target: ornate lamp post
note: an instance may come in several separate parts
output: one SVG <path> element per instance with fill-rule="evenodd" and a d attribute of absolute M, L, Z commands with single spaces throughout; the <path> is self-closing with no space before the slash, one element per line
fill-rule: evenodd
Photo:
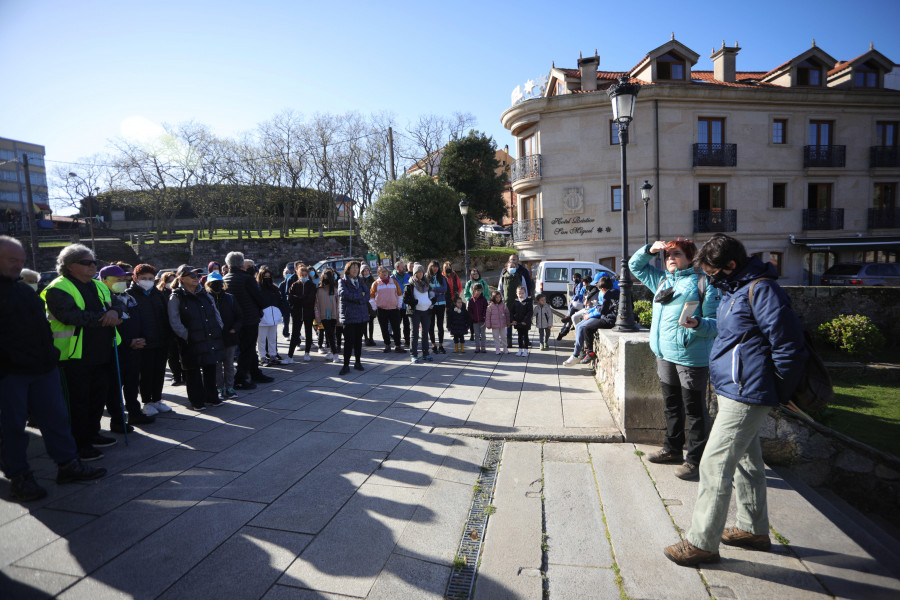
<path fill-rule="evenodd" d="M 462 199 L 459 203 L 459 209 L 462 216 L 464 229 L 464 239 L 465 273 L 465 278 L 468 278 L 469 270 L 469 261 L 467 239 L 467 223 L 468 203 L 466 202 L 465 195 L 461 193 Z"/>
<path fill-rule="evenodd" d="M 626 148 L 628 127 L 633 118 L 636 97 L 640 89 L 640 85 L 629 83 L 624 75 L 619 78 L 618 83 L 612 85 L 607 91 L 612 105 L 613 119 L 618 125 L 621 154 L 621 197 L 622 229 L 622 256 L 619 282 L 621 293 L 616 323 L 613 330 L 620 332 L 631 332 L 638 331 L 639 327 L 635 322 L 632 307 L 632 281 L 628 261 L 629 257 L 628 246 L 628 200 Z"/>
<path fill-rule="evenodd" d="M 646 179 L 641 187 L 640 186 L 641 195 L 645 210 L 645 247 L 649 242 L 648 210 L 650 198 L 650 192 L 653 187 Z"/>
<path fill-rule="evenodd" d="M 94 220 L 93 222 L 93 190 L 89 183 L 72 171 L 67 174 L 71 177 L 79 179 L 87 186 L 87 197 L 89 213 L 89 224 L 91 236 L 91 248 L 92 252 L 96 252 L 95 247 Z"/>

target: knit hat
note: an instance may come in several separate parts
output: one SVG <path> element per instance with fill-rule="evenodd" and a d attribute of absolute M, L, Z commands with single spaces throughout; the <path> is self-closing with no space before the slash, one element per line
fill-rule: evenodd
<path fill-rule="evenodd" d="M 413 269 L 413 276 L 416 273 L 420 271 L 425 272 L 425 268 L 422 264 L 418 263 L 415 263 Z"/>

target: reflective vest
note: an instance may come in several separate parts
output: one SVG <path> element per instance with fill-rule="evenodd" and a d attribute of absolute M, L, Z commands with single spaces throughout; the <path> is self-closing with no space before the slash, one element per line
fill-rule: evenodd
<path fill-rule="evenodd" d="M 47 315 L 51 328 L 54 346 L 60 351 L 60 361 L 82 359 L 82 328 L 60 322 L 48 310 Z M 72 296 L 78 308 L 84 311 L 85 305 L 84 300 L 81 294 L 74 284 L 67 278 L 60 276 L 55 279 L 44 289 L 40 295 L 46 306 L 46 294 L 52 287 L 65 292 Z M 101 282 L 94 279 L 100 301 L 104 308 L 111 307 L 111 294 L 108 288 Z M 116 345 L 121 344 L 121 337 L 116 329 Z"/>

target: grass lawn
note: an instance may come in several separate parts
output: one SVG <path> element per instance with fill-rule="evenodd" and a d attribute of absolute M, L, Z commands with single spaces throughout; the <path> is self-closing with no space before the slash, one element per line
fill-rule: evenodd
<path fill-rule="evenodd" d="M 900 386 L 895 382 L 878 383 L 875 377 L 869 376 L 832 373 L 835 397 L 831 404 L 819 414 L 817 420 L 828 427 L 885 452 L 900 456 Z"/>

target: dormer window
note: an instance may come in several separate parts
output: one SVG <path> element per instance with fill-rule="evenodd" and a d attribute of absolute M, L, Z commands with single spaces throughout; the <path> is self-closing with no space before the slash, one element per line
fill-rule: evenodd
<path fill-rule="evenodd" d="M 822 67 L 816 62 L 811 60 L 807 60 L 799 63 L 797 70 L 797 85 L 802 86 L 822 86 Z"/>
<path fill-rule="evenodd" d="M 657 79 L 662 80 L 684 80 L 686 68 L 684 60 L 673 53 L 669 52 L 657 58 Z"/>
<path fill-rule="evenodd" d="M 861 88 L 878 88 L 879 72 L 875 65 L 870 62 L 866 62 L 855 69 L 853 77 L 854 87 Z"/>

